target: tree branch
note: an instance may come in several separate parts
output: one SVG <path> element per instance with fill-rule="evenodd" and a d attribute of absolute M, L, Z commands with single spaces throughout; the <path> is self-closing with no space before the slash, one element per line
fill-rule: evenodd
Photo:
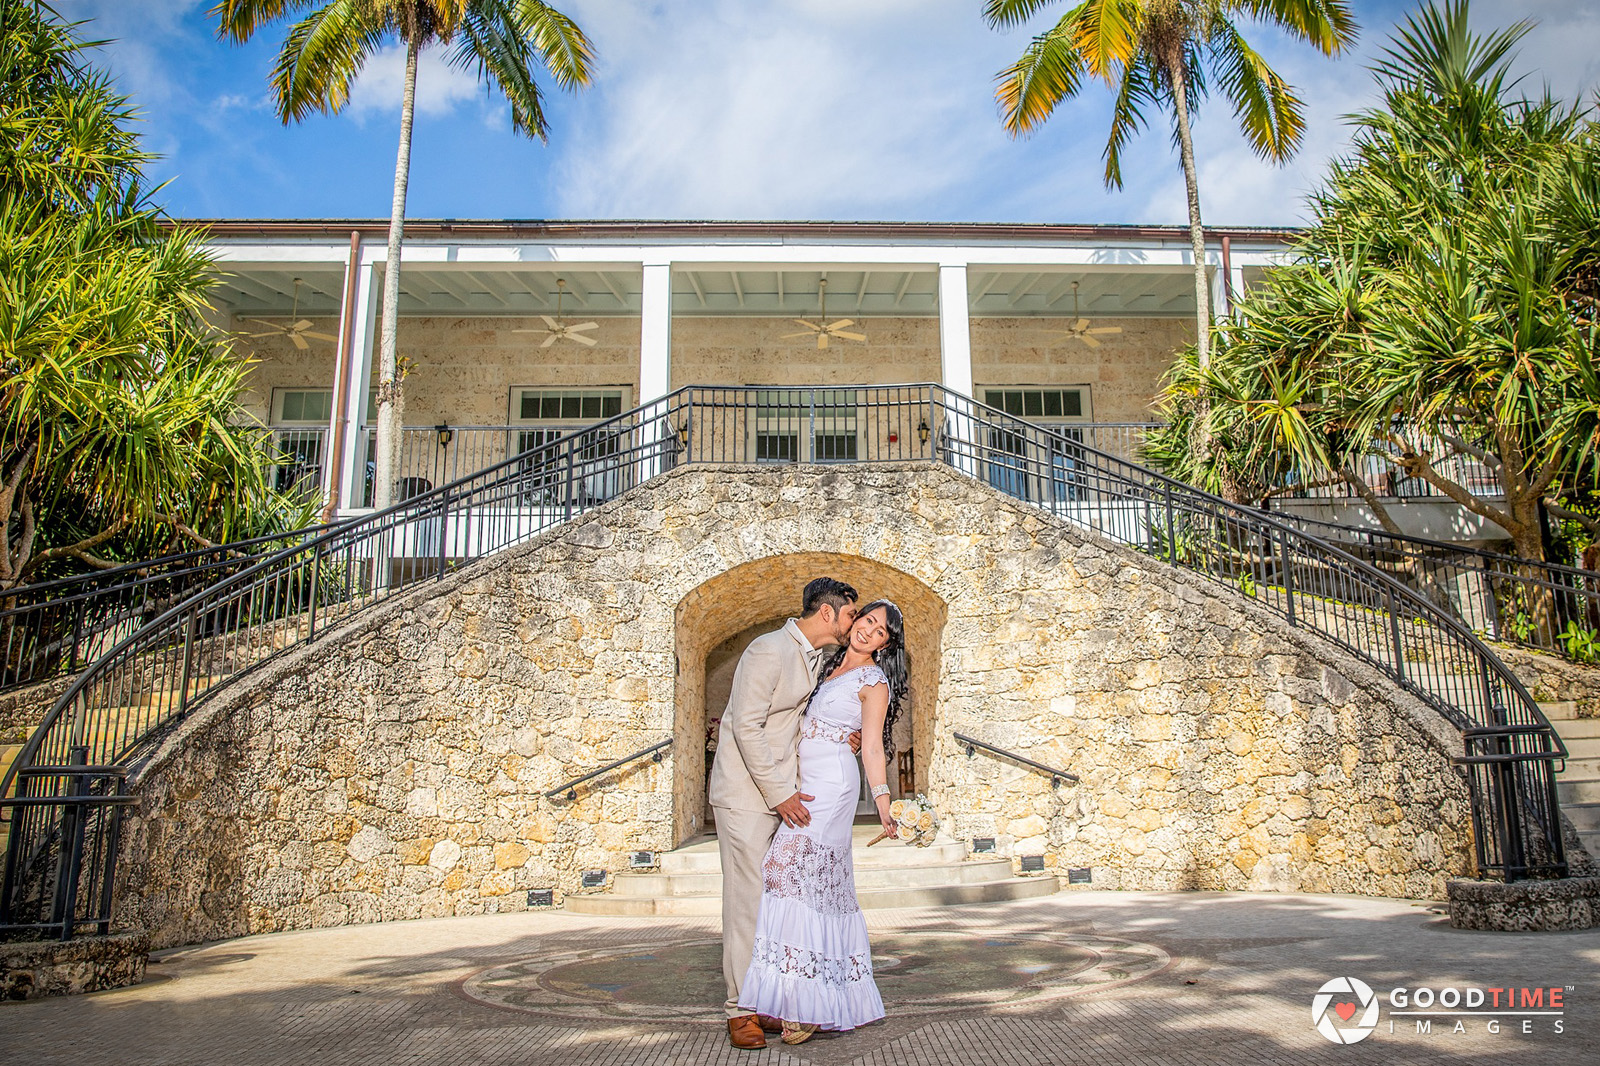
<path fill-rule="evenodd" d="M 1401 466 L 1409 476 L 1420 477 L 1449 498 L 1473 513 L 1489 519 L 1511 532 L 1518 524 L 1511 514 L 1486 502 L 1466 491 L 1463 487 L 1439 474 L 1426 456 L 1416 453 L 1410 453 L 1400 458 Z"/>
<path fill-rule="evenodd" d="M 1503 465 L 1500 458 L 1485 449 L 1472 445 L 1458 435 L 1441 431 L 1439 435 L 1440 439 L 1451 445 L 1457 452 L 1468 455 L 1486 464 L 1498 474 Z"/>
<path fill-rule="evenodd" d="M 1546 496 L 1541 501 L 1546 510 L 1553 516 L 1559 519 L 1576 521 L 1582 525 L 1597 538 L 1600 538 L 1600 517 L 1591 516 L 1574 511 L 1566 507 L 1554 498 Z"/>
<path fill-rule="evenodd" d="M 1404 532 L 1394 520 L 1381 500 L 1364 478 L 1360 476 L 1350 464 L 1346 464 L 1340 471 L 1341 478 L 1354 489 L 1359 497 L 1373 512 L 1383 529 L 1392 534 L 1400 535 Z"/>
<path fill-rule="evenodd" d="M 175 516 L 165 514 L 157 512 L 151 512 L 150 517 L 158 521 L 171 525 L 181 534 L 205 548 L 215 548 L 220 545 L 204 537 Z"/>
<path fill-rule="evenodd" d="M 51 548 L 39 553 L 31 561 L 35 566 L 55 558 L 71 557 L 78 558 L 100 568 L 108 568 L 117 564 L 98 559 L 88 554 L 92 549 L 104 543 L 123 530 L 129 523 L 125 517 L 119 519 L 105 530 L 72 544 Z"/>

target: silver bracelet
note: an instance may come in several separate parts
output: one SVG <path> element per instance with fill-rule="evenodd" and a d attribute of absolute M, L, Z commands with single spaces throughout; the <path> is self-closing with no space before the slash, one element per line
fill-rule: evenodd
<path fill-rule="evenodd" d="M 871 798 L 875 800 L 878 796 L 884 796 L 888 795 L 890 791 L 889 787 L 886 783 L 882 784 L 872 785 L 870 791 Z"/>

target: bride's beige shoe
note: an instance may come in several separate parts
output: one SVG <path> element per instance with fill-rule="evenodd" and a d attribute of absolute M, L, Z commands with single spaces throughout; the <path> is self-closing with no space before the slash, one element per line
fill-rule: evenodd
<path fill-rule="evenodd" d="M 782 1042 L 789 1045 L 796 1045 L 804 1042 L 809 1039 L 819 1030 L 819 1026 L 812 1024 L 803 1024 L 784 1020 L 782 1024 Z"/>

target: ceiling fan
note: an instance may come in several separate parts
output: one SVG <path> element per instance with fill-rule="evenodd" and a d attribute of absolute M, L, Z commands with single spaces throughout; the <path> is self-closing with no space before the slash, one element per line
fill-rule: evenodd
<path fill-rule="evenodd" d="M 845 327 L 853 325 L 855 320 L 843 319 L 830 323 L 826 321 L 825 299 L 826 295 L 826 278 L 819 280 L 819 298 L 820 302 L 819 321 L 815 323 L 804 319 L 793 320 L 808 331 L 782 335 L 782 339 L 816 336 L 818 349 L 827 349 L 829 337 L 864 342 L 868 339 L 864 334 L 846 331 Z"/>
<path fill-rule="evenodd" d="M 1076 339 L 1091 347 L 1100 347 L 1102 343 L 1094 336 L 1121 333 L 1123 328 L 1114 326 L 1090 328 L 1090 320 L 1079 316 L 1079 282 L 1075 280 L 1072 284 L 1074 301 L 1073 322 L 1066 331 L 1053 331 L 1060 333 L 1071 339 Z"/>
<path fill-rule="evenodd" d="M 298 318 L 298 298 L 303 279 L 293 278 L 294 300 L 289 324 L 285 325 L 263 319 L 249 318 L 244 320 L 271 327 L 266 331 L 244 335 L 250 338 L 269 336 L 286 336 L 299 350 L 309 350 L 310 346 L 306 341 L 306 337 L 335 344 L 337 338 L 328 334 L 311 331 L 312 320 Z"/>
<path fill-rule="evenodd" d="M 598 329 L 598 323 L 594 321 L 573 324 L 565 323 L 562 317 L 562 305 L 565 289 L 565 279 L 557 279 L 558 293 L 557 311 L 555 317 L 544 315 L 539 316 L 546 325 L 547 329 L 514 329 L 512 333 L 547 333 L 546 339 L 540 344 L 540 348 L 549 348 L 559 339 L 567 339 L 588 346 L 594 346 L 597 342 L 595 338 L 582 335 L 587 331 Z"/>

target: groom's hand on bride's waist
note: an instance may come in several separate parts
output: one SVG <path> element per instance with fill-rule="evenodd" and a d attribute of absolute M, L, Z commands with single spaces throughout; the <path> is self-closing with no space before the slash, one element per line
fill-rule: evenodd
<path fill-rule="evenodd" d="M 849 735 L 848 742 L 852 753 L 856 755 L 860 754 L 862 739 L 862 732 L 858 730 Z"/>
<path fill-rule="evenodd" d="M 814 796 L 799 792 L 795 794 L 777 805 L 773 808 L 785 824 L 793 828 L 805 827 L 810 821 L 810 813 L 804 805 L 805 801 L 813 800 Z"/>

